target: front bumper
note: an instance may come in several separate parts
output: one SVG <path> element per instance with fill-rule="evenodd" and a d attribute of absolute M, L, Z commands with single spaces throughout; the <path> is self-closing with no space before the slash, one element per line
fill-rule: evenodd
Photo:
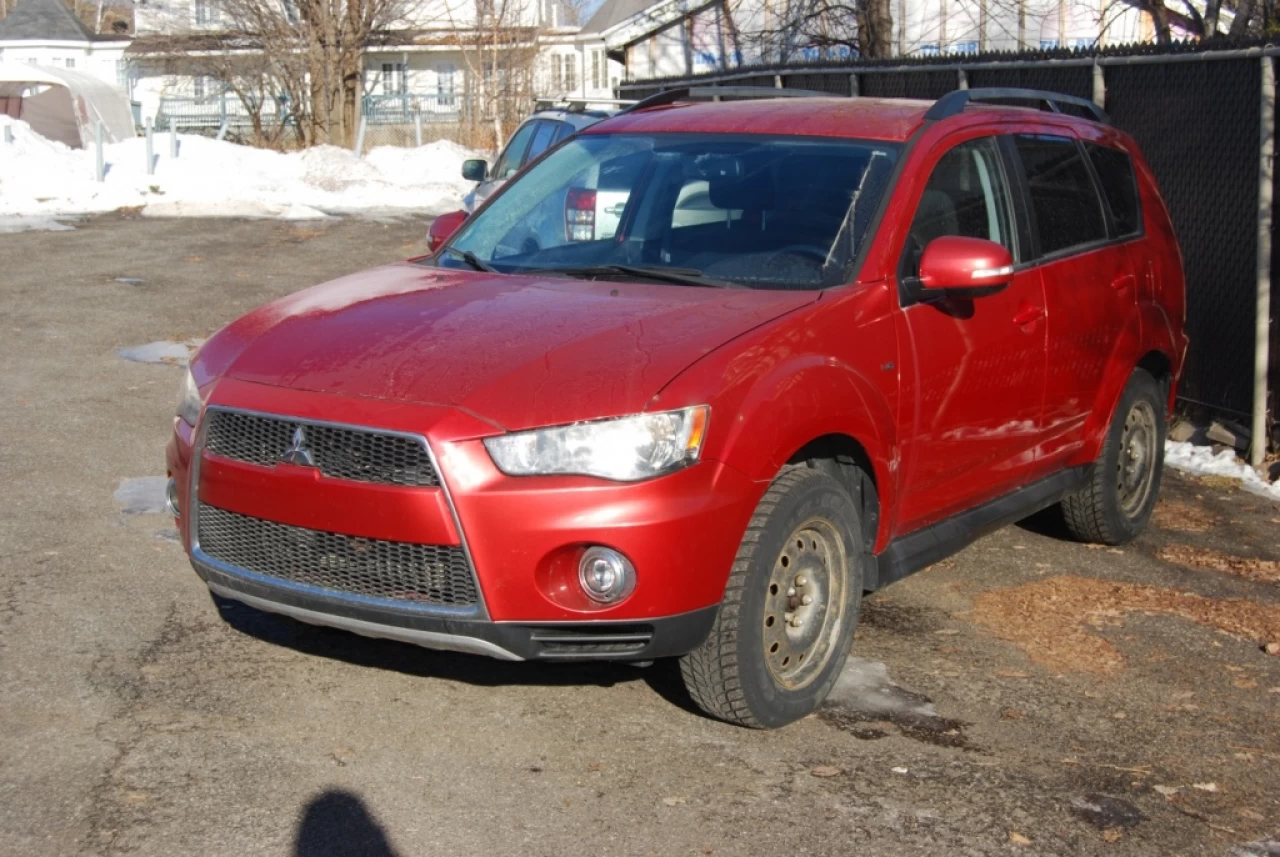
<path fill-rule="evenodd" d="M 369 637 L 395 640 L 434 649 L 484 655 L 504 660 L 612 660 L 641 661 L 683 654 L 697 647 L 706 637 L 719 609 L 715 606 L 680 615 L 635 622 L 506 623 L 433 615 L 419 611 L 369 603 L 318 590 L 287 585 L 254 576 L 221 570 L 195 558 L 192 565 L 214 594 L 260 610 L 284 615 L 306 623 L 336 628 Z"/>
<path fill-rule="evenodd" d="M 211 407 L 275 413 L 304 420 L 367 426 L 371 430 L 421 433 L 443 482 L 439 489 L 390 489 L 333 479 L 295 467 L 247 465 L 204 452 L 201 439 L 179 422 L 168 450 L 168 465 L 181 501 L 178 525 L 195 570 L 214 594 L 307 622 L 439 649 L 462 651 L 513 660 L 644 660 L 686 653 L 699 645 L 714 623 L 728 571 L 760 488 L 735 470 L 711 461 L 647 483 L 618 484 L 583 478 L 509 478 L 499 473 L 488 458 L 473 422 L 445 409 L 409 406 L 385 407 L 327 394 L 302 393 L 223 380 Z M 201 548 L 198 520 L 205 505 L 278 524 L 362 539 L 456 546 L 466 552 L 481 597 L 470 607 L 439 606 L 341 591 L 234 565 Z M 639 571 L 636 592 L 620 605 L 600 606 L 565 592 L 560 572 L 566 552 L 585 544 L 602 544 L 626 553 Z"/>

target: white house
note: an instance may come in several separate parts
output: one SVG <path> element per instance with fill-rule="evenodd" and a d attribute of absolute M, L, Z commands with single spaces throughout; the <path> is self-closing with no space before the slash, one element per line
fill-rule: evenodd
<path fill-rule="evenodd" d="M 21 0 L 0 23 L 0 60 L 67 69 L 89 74 L 123 90 L 127 89 L 128 73 L 124 53 L 131 42 L 127 34 L 95 34 L 81 22 L 63 0 Z"/>
<path fill-rule="evenodd" d="M 575 41 L 579 28 L 568 23 L 564 0 L 423 0 L 410 6 L 404 18 L 366 46 L 364 90 L 366 112 L 392 119 L 419 113 L 445 122 L 458 114 L 470 67 L 478 64 L 473 53 L 471 64 L 458 42 L 477 34 L 477 7 L 499 17 L 501 28 L 521 31 L 527 42 L 524 49 L 537 51 L 534 70 L 536 95 L 562 95 L 578 92 L 581 63 L 566 58 L 581 55 Z M 135 13 L 137 39 L 129 51 L 132 93 L 146 116 L 170 115 L 187 111 L 192 117 L 215 108 L 235 109 L 234 98 L 223 93 L 219 84 L 209 77 L 174 72 L 180 64 L 168 61 L 201 49 L 202 38 L 218 34 L 228 24 L 214 0 L 139 0 Z M 599 92 L 611 91 L 608 80 L 601 78 Z M 613 71 L 614 80 L 622 74 L 620 64 Z"/>

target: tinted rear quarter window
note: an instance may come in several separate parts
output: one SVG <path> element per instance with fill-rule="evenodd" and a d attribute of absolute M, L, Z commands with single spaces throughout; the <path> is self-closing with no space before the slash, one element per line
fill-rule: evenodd
<path fill-rule="evenodd" d="M 1079 148 L 1073 140 L 1061 137 L 1020 135 L 1015 137 L 1016 148 L 1025 172 L 1032 211 L 1038 230 L 1040 255 L 1048 255 L 1058 253 L 1074 247 L 1107 239 L 1107 231 L 1102 206 L 1089 171 Z"/>
<path fill-rule="evenodd" d="M 1122 151 L 1092 144 L 1086 144 L 1085 148 L 1096 172 L 1113 219 L 1118 237 L 1133 235 L 1142 231 L 1142 222 L 1136 178 L 1130 156 Z"/>
<path fill-rule="evenodd" d="M 561 122 L 545 121 L 538 123 L 533 137 L 524 161 L 530 161 L 542 154 L 552 143 Z"/>

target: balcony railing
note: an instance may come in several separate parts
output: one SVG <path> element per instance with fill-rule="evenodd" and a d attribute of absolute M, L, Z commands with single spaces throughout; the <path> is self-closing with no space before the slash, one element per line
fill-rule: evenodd
<path fill-rule="evenodd" d="M 368 124 L 397 124 L 413 122 L 416 116 L 421 116 L 426 121 L 439 121 L 457 118 L 462 101 L 461 94 L 407 94 L 370 95 L 364 96 L 362 108 Z"/>

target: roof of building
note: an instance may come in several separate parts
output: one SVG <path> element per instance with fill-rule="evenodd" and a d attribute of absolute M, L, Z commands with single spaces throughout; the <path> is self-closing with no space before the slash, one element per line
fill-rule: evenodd
<path fill-rule="evenodd" d="M 602 33 L 616 25 L 625 21 L 654 5 L 654 0 L 605 0 L 581 29 L 580 34 Z"/>
<path fill-rule="evenodd" d="M 20 0 L 17 5 L 0 23 L 0 41 L 34 40 L 39 41 L 94 41 L 96 37 L 89 28 L 82 23 L 68 5 L 62 0 Z"/>

